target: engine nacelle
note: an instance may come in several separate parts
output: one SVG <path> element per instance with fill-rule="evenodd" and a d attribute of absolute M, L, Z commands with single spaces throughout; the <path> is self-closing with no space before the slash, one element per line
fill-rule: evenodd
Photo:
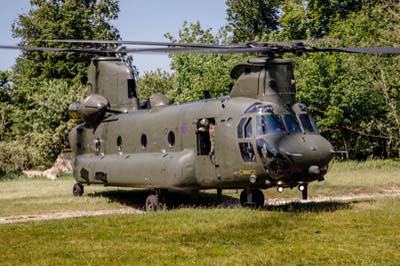
<path fill-rule="evenodd" d="M 77 102 L 73 103 L 69 106 L 69 111 L 72 117 L 81 117 L 87 124 L 91 125 L 95 125 L 99 123 L 105 116 L 106 112 L 110 105 L 108 101 L 104 96 L 97 94 L 91 94 L 84 99 L 82 103 Z"/>

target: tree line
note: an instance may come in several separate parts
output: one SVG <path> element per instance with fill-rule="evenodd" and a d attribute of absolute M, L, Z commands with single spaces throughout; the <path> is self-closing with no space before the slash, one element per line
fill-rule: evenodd
<path fill-rule="evenodd" d="M 336 150 L 344 150 L 352 159 L 365 159 L 370 157 L 400 158 L 400 96 L 399 57 L 320 53 L 300 56 L 286 55 L 294 61 L 297 84 L 297 99 L 307 105 L 315 117 L 321 133 L 332 142 Z M 269 42 L 299 40 L 307 40 L 313 46 L 400 46 L 400 4 L 393 0 L 364 1 L 360 0 L 226 0 L 226 24 L 214 35 L 211 28 L 203 28 L 200 22 L 184 22 L 176 37 L 166 32 L 165 37 L 171 41 L 224 44 L 233 43 L 246 43 L 252 41 Z M 82 99 L 86 92 L 86 68 L 90 62 L 91 54 L 36 52 L 22 52 L 11 71 L 0 73 L 0 175 L 32 168 L 48 168 L 57 155 L 67 146 L 67 133 L 78 121 L 69 118 L 67 111 L 69 103 Z M 87 0 L 83 1 L 65 0 L 31 0 L 31 9 L 25 14 L 20 15 L 11 26 L 14 37 L 20 38 L 23 45 L 44 45 L 43 39 L 103 39 L 116 40 L 120 39 L 119 31 L 109 23 L 118 18 L 119 6 L 117 0 Z M 207 55 L 173 54 L 171 58 L 171 73 L 160 70 L 140 73 L 138 86 L 142 100 L 155 92 L 165 93 L 173 102 L 193 101 L 202 98 L 203 90 L 210 90 L 214 95 L 227 94 L 232 80 L 229 75 L 230 69 L 236 64 L 247 59 L 247 55 Z M 63 48 L 72 44 L 62 44 Z"/>

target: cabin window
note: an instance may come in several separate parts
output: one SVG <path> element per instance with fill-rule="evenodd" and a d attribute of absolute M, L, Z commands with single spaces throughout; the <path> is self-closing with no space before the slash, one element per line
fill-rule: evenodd
<path fill-rule="evenodd" d="M 243 143 L 239 143 L 239 146 L 242 158 L 245 162 L 255 162 L 255 155 L 254 151 L 253 146 L 250 142 L 247 142 Z"/>
<path fill-rule="evenodd" d="M 169 131 L 168 136 L 168 143 L 170 148 L 172 148 L 175 144 L 175 135 L 173 131 Z"/>
<path fill-rule="evenodd" d="M 279 134 L 286 133 L 286 129 L 285 129 L 280 117 L 275 115 L 258 115 L 256 119 L 256 134 L 258 135 L 275 134 Z"/>
<path fill-rule="evenodd" d="M 128 90 L 128 98 L 137 98 L 136 84 L 135 79 L 129 79 L 127 80 Z"/>
<path fill-rule="evenodd" d="M 141 145 L 142 149 L 145 149 L 147 146 L 147 136 L 144 134 L 142 134 L 141 137 Z"/>
<path fill-rule="evenodd" d="M 118 152 L 122 152 L 122 137 L 120 136 L 118 136 L 117 141 L 117 150 Z"/>
<path fill-rule="evenodd" d="M 95 150 L 95 154 L 98 155 L 100 153 L 101 149 L 101 142 L 99 138 L 97 138 L 94 140 Z"/>

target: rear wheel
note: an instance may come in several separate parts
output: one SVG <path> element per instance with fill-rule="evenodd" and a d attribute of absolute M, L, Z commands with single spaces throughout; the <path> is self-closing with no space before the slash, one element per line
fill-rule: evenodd
<path fill-rule="evenodd" d="M 263 192 L 259 189 L 246 189 L 242 191 L 240 197 L 240 202 L 243 207 L 247 206 L 255 208 L 260 208 L 264 206 L 264 200 L 265 200 Z"/>
<path fill-rule="evenodd" d="M 159 204 L 159 200 L 157 195 L 152 195 L 154 194 L 150 195 L 149 195 L 146 200 L 146 211 L 157 211 Z"/>
<path fill-rule="evenodd" d="M 78 183 L 76 183 L 75 185 L 74 183 L 73 190 L 73 195 L 76 196 L 82 196 L 82 195 L 84 192 L 84 188 L 82 184 Z"/>

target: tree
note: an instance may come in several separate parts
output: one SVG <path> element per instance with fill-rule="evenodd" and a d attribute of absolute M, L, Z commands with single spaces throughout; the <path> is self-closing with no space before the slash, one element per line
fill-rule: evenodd
<path fill-rule="evenodd" d="M 279 6 L 282 1 L 280 0 L 226 0 L 227 10 L 227 15 L 226 19 L 233 31 L 233 42 L 246 42 L 255 40 L 255 39 L 268 34 L 278 29 Z"/>
<path fill-rule="evenodd" d="M 67 135 L 76 121 L 70 119 L 67 111 L 69 104 L 82 98 L 86 91 L 84 84 L 87 69 L 93 54 L 43 52 L 31 52 L 24 52 L 18 58 L 10 77 L 12 81 L 11 89 L 12 95 L 3 108 L 7 110 L 5 120 L 6 125 L 2 138 L 7 142 L 0 146 L 0 153 L 9 155 L 18 154 L 21 159 L 15 158 L 9 162 L 21 162 L 16 166 L 1 165 L 0 172 L 6 173 L 7 169 L 42 168 L 48 167 L 60 152 L 67 144 Z M 21 45 L 41 46 L 46 45 L 51 47 L 56 44 L 43 41 L 51 39 L 106 39 L 115 40 L 119 38 L 118 30 L 111 25 L 110 21 L 117 18 L 119 8 L 117 0 L 86 0 L 82 1 L 68 0 L 31 0 L 31 8 L 27 14 L 18 15 L 18 20 L 13 23 L 12 28 L 14 37 L 21 38 Z M 78 46 L 74 44 L 57 44 L 58 47 Z"/>
<path fill-rule="evenodd" d="M 208 90 L 212 95 L 217 96 L 221 94 L 227 94 L 229 91 L 229 86 L 232 82 L 230 75 L 230 71 L 233 66 L 246 58 L 242 55 L 230 55 L 190 54 L 184 54 L 176 54 L 172 55 L 171 69 L 175 70 L 175 85 L 173 89 L 169 94 L 172 99 L 178 102 L 184 102 L 196 100 L 203 98 L 203 91 Z M 218 34 L 213 35 L 210 29 L 202 29 L 200 23 L 188 24 L 185 22 L 182 28 L 179 32 L 179 36 L 178 40 L 168 34 L 165 36 L 173 42 L 204 43 L 214 44 L 230 42 L 226 29 L 222 29 Z"/>
<path fill-rule="evenodd" d="M 10 100 L 12 95 L 10 77 L 10 72 L 8 71 L 0 71 L 0 141 L 2 141 L 4 137 L 6 130 L 7 125 L 6 122 L 6 115 L 8 114 L 7 110 L 8 104 Z"/>
<path fill-rule="evenodd" d="M 307 6 L 308 28 L 310 32 L 310 37 L 315 38 L 320 38 L 325 36 L 329 34 L 334 24 L 344 20 L 351 14 L 358 11 L 362 8 L 363 0 L 328 0 L 330 1 L 322 0 L 307 0 Z"/>
<path fill-rule="evenodd" d="M 396 56 L 351 55 L 339 54 L 315 54 L 296 59 L 297 69 L 297 76 L 301 77 L 298 83 L 298 94 L 299 100 L 309 105 L 311 110 L 316 113 L 321 132 L 333 142 L 336 149 L 349 151 L 351 158 L 364 159 L 370 156 L 389 157 L 400 156 L 400 99 L 399 95 L 400 81 L 398 76 L 400 59 Z M 346 20 L 340 20 L 331 25 L 327 37 L 344 40 L 344 46 L 392 46 L 400 43 L 400 18 L 397 14 L 400 10 L 400 5 L 391 1 L 380 1 L 368 5 L 364 5 L 360 11 L 349 14 Z"/>
<path fill-rule="evenodd" d="M 279 18 L 280 29 L 279 34 L 281 39 L 288 40 L 296 40 L 307 39 L 309 32 L 308 27 L 308 23 L 306 5 L 303 0 L 289 0 L 283 2 L 281 6 L 282 15 Z"/>
<path fill-rule="evenodd" d="M 13 37 L 21 38 L 21 45 L 25 45 L 40 46 L 45 45 L 61 47 L 77 47 L 77 44 L 48 43 L 43 41 L 54 39 L 103 39 L 116 40 L 120 37 L 117 29 L 112 26 L 110 22 L 118 17 L 119 8 L 117 0 L 86 0 L 82 1 L 68 0 L 31 0 L 31 8 L 27 14 L 19 15 L 18 20 L 12 24 Z M 17 60 L 14 70 L 16 76 L 22 76 L 28 80 L 35 79 L 50 79 L 54 78 L 75 79 L 83 79 L 86 75 L 86 69 L 93 54 L 78 53 L 30 52 L 23 52 Z"/>
<path fill-rule="evenodd" d="M 174 91 L 176 84 L 175 74 L 171 74 L 165 71 L 161 71 L 159 68 L 155 71 L 145 72 L 143 76 L 139 77 L 138 81 L 139 97 L 142 99 L 147 99 L 153 94 L 157 93 L 161 93 L 165 95 L 173 102 L 174 100 L 173 95 L 170 94 Z"/>

